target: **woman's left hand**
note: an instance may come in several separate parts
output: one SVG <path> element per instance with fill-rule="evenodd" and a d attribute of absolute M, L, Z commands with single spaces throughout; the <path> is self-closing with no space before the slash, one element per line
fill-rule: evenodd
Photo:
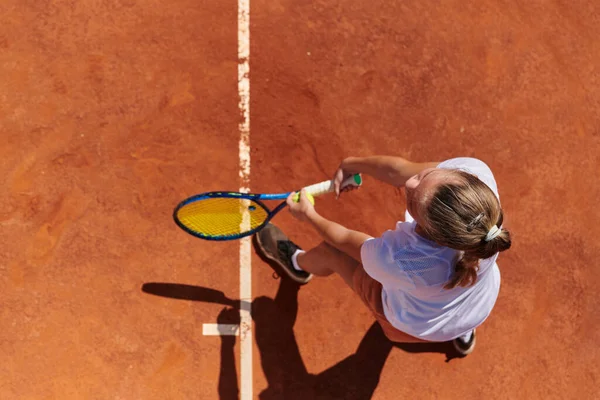
<path fill-rule="evenodd" d="M 293 199 L 296 193 L 292 193 L 288 197 L 286 201 L 289 207 L 289 210 L 294 217 L 301 221 L 306 221 L 311 213 L 316 212 L 313 205 L 308 198 L 304 189 L 302 189 L 300 193 L 300 197 L 299 202 L 295 202 Z"/>

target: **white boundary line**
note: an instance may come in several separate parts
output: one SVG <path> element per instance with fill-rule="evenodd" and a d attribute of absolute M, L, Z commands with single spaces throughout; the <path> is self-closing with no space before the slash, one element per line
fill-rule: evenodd
<path fill-rule="evenodd" d="M 250 44 L 249 32 L 250 28 L 249 22 L 250 0 L 238 0 L 238 79 L 239 107 L 241 120 L 239 124 L 240 138 L 239 144 L 240 180 L 240 192 L 250 192 L 250 187 L 250 91 L 249 68 Z M 253 364 L 252 359 L 252 329 L 251 306 L 252 299 L 251 288 L 251 239 L 247 237 L 240 240 L 240 331 L 240 400 L 251 400 L 253 395 L 252 386 L 253 381 L 252 368 Z M 245 214 L 242 224 L 249 224 L 249 215 Z"/>
<path fill-rule="evenodd" d="M 224 324 L 205 323 L 203 326 L 203 332 L 202 332 L 204 336 L 239 336 L 239 325 L 235 324 Z"/>

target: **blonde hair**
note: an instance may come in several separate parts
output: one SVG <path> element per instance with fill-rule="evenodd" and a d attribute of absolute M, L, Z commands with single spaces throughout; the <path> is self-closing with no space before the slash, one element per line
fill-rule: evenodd
<path fill-rule="evenodd" d="M 470 286 L 476 283 L 480 260 L 488 258 L 511 247 L 511 240 L 510 233 L 505 229 L 501 229 L 501 233 L 487 242 L 486 237 L 493 226 L 502 227 L 503 219 L 503 212 L 496 196 L 490 188 L 475 176 L 460 170 L 447 170 L 451 175 L 431 193 L 422 202 L 425 212 L 426 225 L 422 227 L 429 238 L 441 245 L 463 252 L 462 256 L 456 263 L 452 277 L 444 288 L 451 289 L 457 286 Z"/>

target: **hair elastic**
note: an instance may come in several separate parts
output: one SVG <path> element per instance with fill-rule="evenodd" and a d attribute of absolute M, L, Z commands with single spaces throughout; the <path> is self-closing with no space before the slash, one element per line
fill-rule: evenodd
<path fill-rule="evenodd" d="M 501 234 L 502 230 L 501 228 L 498 228 L 495 224 L 489 231 L 486 236 L 485 239 L 486 242 L 488 242 L 492 240 Z"/>

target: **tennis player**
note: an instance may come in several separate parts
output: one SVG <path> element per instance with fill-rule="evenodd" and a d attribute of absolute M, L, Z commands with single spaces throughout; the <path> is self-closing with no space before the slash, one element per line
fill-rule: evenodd
<path fill-rule="evenodd" d="M 397 187 L 405 187 L 407 206 L 405 220 L 376 238 L 347 228 L 320 215 L 303 192 L 299 203 L 288 198 L 289 209 L 295 218 L 312 224 L 324 241 L 315 248 L 305 251 L 291 241 L 279 228 L 270 224 L 257 234 L 257 245 L 262 253 L 282 268 L 291 278 L 300 283 L 307 283 L 313 276 L 326 276 L 336 273 L 355 291 L 374 315 L 388 338 L 394 342 L 451 342 L 462 356 L 472 353 L 476 342 L 475 329 L 487 319 L 499 294 L 500 274 L 496 261 L 498 253 L 511 248 L 510 233 L 502 227 L 503 219 L 496 182 L 490 169 L 484 162 L 473 158 L 455 158 L 439 163 L 415 163 L 399 157 L 370 156 L 345 158 L 334 175 L 336 195 L 340 194 L 340 183 L 351 174 L 361 173 Z"/>

